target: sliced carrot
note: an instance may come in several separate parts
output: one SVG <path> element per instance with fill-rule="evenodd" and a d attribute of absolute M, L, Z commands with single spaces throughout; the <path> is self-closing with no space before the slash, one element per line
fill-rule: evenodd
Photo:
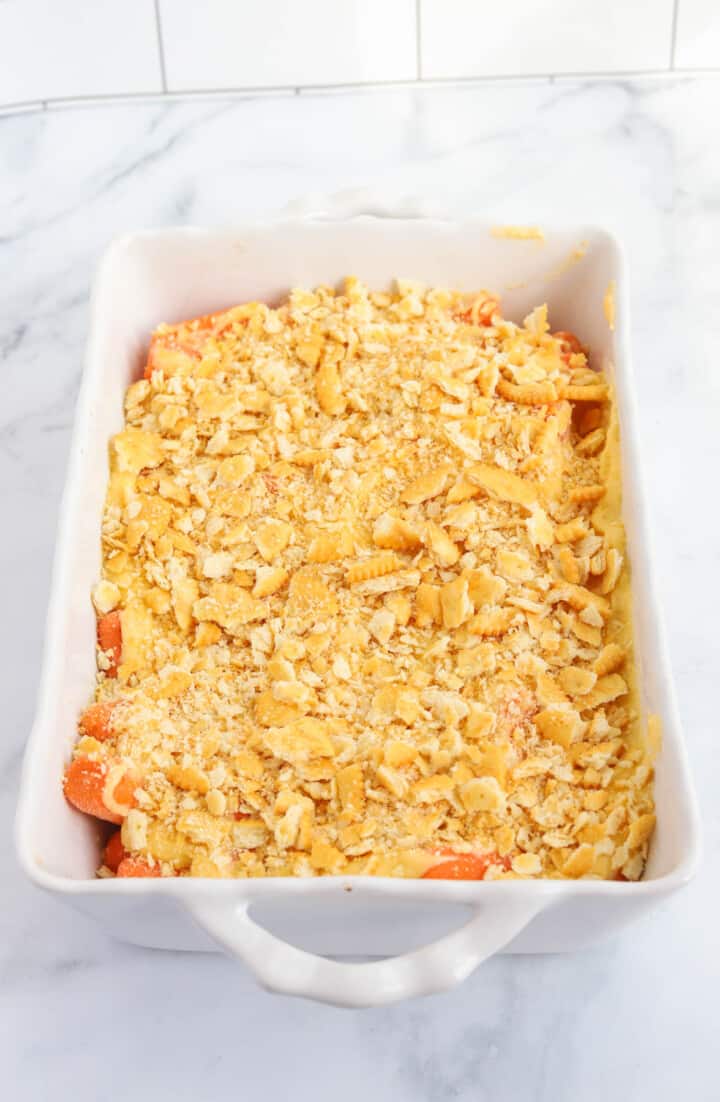
<path fill-rule="evenodd" d="M 152 339 L 148 352 L 148 356 L 144 372 L 144 377 L 149 380 L 155 370 L 162 370 L 166 376 L 174 374 L 183 369 L 187 369 L 195 360 L 199 358 L 199 354 L 183 348 L 174 341 L 167 340 L 165 335 Z"/>
<path fill-rule="evenodd" d="M 162 875 L 159 865 L 152 865 L 146 860 L 140 857 L 126 856 L 119 864 L 117 868 L 117 877 L 161 877 Z"/>
<path fill-rule="evenodd" d="M 118 824 L 122 822 L 122 816 L 108 809 L 105 802 L 104 793 L 109 771 L 107 764 L 82 757 L 73 760 L 66 768 L 64 777 L 63 788 L 66 799 L 79 810 L 103 820 Z"/>
<path fill-rule="evenodd" d="M 92 760 L 85 757 L 79 757 L 70 762 L 65 771 L 63 785 L 64 793 L 68 802 L 85 813 L 112 823 L 120 824 L 127 813 L 136 804 L 135 789 L 139 786 L 140 778 L 136 771 L 126 770 L 121 773 L 114 785 L 112 792 L 108 792 L 108 781 L 110 777 L 110 768 L 107 763 Z M 112 802 L 115 806 L 112 810 L 107 803 Z"/>
<path fill-rule="evenodd" d="M 111 719 L 116 703 L 115 701 L 105 701 L 92 704 L 82 714 L 79 721 L 79 728 L 82 733 L 99 741 L 105 741 L 111 737 L 113 733 Z"/>
<path fill-rule="evenodd" d="M 495 852 L 480 854 L 459 854 L 452 858 L 441 862 L 431 867 L 424 873 L 423 878 L 434 879 L 467 880 L 483 880 L 491 865 L 499 866 L 506 870 L 510 867 L 509 859 L 501 857 Z"/>
<path fill-rule="evenodd" d="M 586 350 L 576 335 L 569 331 L 558 331 L 553 334 L 554 338 L 560 342 L 561 348 L 560 356 L 568 365 L 571 356 L 580 353 L 585 353 Z"/>
<path fill-rule="evenodd" d="M 495 296 L 487 296 L 484 300 L 476 302 L 471 309 L 471 316 L 476 324 L 488 326 L 492 323 L 493 316 L 499 310 L 500 302 Z"/>
<path fill-rule="evenodd" d="M 479 296 L 466 308 L 455 315 L 456 320 L 469 324 L 481 326 L 491 326 L 493 316 L 499 310 L 500 302 L 498 298 L 490 294 L 483 296 Z"/>
<path fill-rule="evenodd" d="M 120 778 L 116 784 L 113 793 L 113 798 L 116 803 L 125 806 L 129 809 L 136 805 L 135 791 L 140 783 L 140 777 L 138 773 L 133 770 L 127 770 Z"/>
<path fill-rule="evenodd" d="M 168 376 L 191 366 L 193 362 L 200 359 L 208 339 L 213 336 L 218 336 L 236 320 L 237 307 L 184 321 L 154 335 L 151 340 L 144 375 L 149 380 L 154 370 L 163 370 Z"/>
<path fill-rule="evenodd" d="M 189 319 L 182 323 L 180 323 L 180 327 L 185 331 L 184 335 L 186 339 L 192 339 L 195 334 L 206 332 L 210 330 L 221 332 L 225 325 L 226 317 L 232 311 L 223 310 Z"/>
<path fill-rule="evenodd" d="M 116 873 L 120 864 L 128 855 L 124 848 L 122 843 L 120 829 L 111 835 L 103 851 L 103 864 L 113 872 Z"/>
<path fill-rule="evenodd" d="M 122 637 L 121 616 L 119 611 L 115 610 L 105 615 L 98 620 L 97 627 L 97 635 L 99 648 L 108 655 L 111 664 L 105 672 L 108 677 L 116 677 L 117 669 L 120 662 L 122 650 Z"/>
<path fill-rule="evenodd" d="M 566 346 L 568 350 L 574 353 L 584 352 L 583 346 L 577 336 L 573 333 L 569 331 L 557 331 L 552 336 Z"/>

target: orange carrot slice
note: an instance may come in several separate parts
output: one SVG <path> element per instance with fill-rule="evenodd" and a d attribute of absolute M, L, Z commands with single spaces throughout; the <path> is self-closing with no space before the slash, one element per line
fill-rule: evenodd
<path fill-rule="evenodd" d="M 121 823 L 123 818 L 118 814 L 109 810 L 105 803 L 104 794 L 109 771 L 106 763 L 93 761 L 87 758 L 77 758 L 68 765 L 65 771 L 63 786 L 65 797 L 74 806 L 85 813 L 110 822 Z"/>
<path fill-rule="evenodd" d="M 122 650 L 122 633 L 120 612 L 116 610 L 105 615 L 98 620 L 97 631 L 98 645 L 102 651 L 109 655 L 110 665 L 105 672 L 108 677 L 116 677 L 117 669 L 120 662 Z"/>
<path fill-rule="evenodd" d="M 105 741 L 111 737 L 113 733 L 111 719 L 116 702 L 111 701 L 93 703 L 82 714 L 79 721 L 79 728 L 82 734 L 92 737 L 99 741 Z"/>
<path fill-rule="evenodd" d="M 120 829 L 111 835 L 103 851 L 103 864 L 113 872 L 116 873 L 120 864 L 128 855 L 124 848 L 122 843 Z"/>
<path fill-rule="evenodd" d="M 167 340 L 164 335 L 152 339 L 148 352 L 148 356 L 144 372 L 144 377 L 149 380 L 155 370 L 162 370 L 166 376 L 172 375 L 189 366 L 200 356 L 179 346 L 175 341 Z"/>
<path fill-rule="evenodd" d="M 143 377 L 150 379 L 154 370 L 163 370 L 167 376 L 183 369 L 187 370 L 193 363 L 201 358 L 205 346 L 210 337 L 221 335 L 236 319 L 236 308 L 205 315 L 179 323 L 152 336 Z"/>
<path fill-rule="evenodd" d="M 562 359 L 568 364 L 572 354 L 583 353 L 586 351 L 582 344 L 576 335 L 569 331 L 558 331 L 551 335 L 560 342 L 561 348 L 560 354 Z"/>
<path fill-rule="evenodd" d="M 64 794 L 69 803 L 85 813 L 105 821 L 120 824 L 127 813 L 136 803 L 134 793 L 139 783 L 139 776 L 134 771 L 124 770 L 114 783 L 108 763 L 95 761 L 85 757 L 79 757 L 70 762 L 65 771 L 63 783 Z M 111 792 L 108 785 L 113 785 Z"/>
<path fill-rule="evenodd" d="M 112 795 L 114 802 L 129 809 L 135 806 L 136 800 L 134 793 L 140 782 L 140 776 L 133 770 L 126 770 L 122 775 L 115 785 Z"/>
<path fill-rule="evenodd" d="M 162 874 L 159 865 L 150 865 L 148 861 L 140 857 L 127 856 L 118 864 L 116 877 L 161 877 Z"/>
<path fill-rule="evenodd" d="M 488 294 L 479 296 L 464 309 L 455 314 L 456 320 L 478 326 L 490 326 L 495 313 L 499 311 L 500 305 L 499 299 L 493 295 Z"/>
<path fill-rule="evenodd" d="M 468 853 L 466 854 L 458 854 L 431 867 L 424 873 L 423 878 L 432 879 L 467 880 L 483 880 L 490 866 L 497 865 L 507 870 L 510 866 L 509 859 L 500 857 L 497 853 L 476 854 Z"/>

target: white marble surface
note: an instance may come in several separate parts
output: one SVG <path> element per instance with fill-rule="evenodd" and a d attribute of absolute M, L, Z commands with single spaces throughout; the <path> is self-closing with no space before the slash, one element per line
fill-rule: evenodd
<path fill-rule="evenodd" d="M 118 105 L 0 118 L 0 353 L 4 383 L 0 417 L 0 483 L 5 524 L 0 550 L 4 731 L 0 752 L 0 1065 L 13 1102 L 50 1098 L 92 1102 L 100 1097 L 148 1099 L 311 1098 L 533 1102 L 676 1102 L 678 1095 L 706 1102 L 718 1099 L 716 1007 L 720 968 L 717 904 L 720 768 L 716 734 L 720 433 L 720 376 L 718 372 L 720 233 L 717 80 L 669 78 L 642 82 L 567 82 L 239 101 Z M 590 219 L 607 224 L 625 239 L 631 268 L 634 342 L 657 563 L 680 699 L 705 822 L 706 856 L 702 873 L 689 888 L 617 941 L 582 957 L 494 958 L 458 991 L 381 1011 L 347 1012 L 266 995 L 225 958 L 150 952 L 110 941 L 101 930 L 26 884 L 15 867 L 11 832 L 21 753 L 33 713 L 55 528 L 87 319 L 88 284 L 100 253 L 112 236 L 140 226 L 222 222 L 277 208 L 296 195 L 370 184 L 393 196 L 419 192 L 452 209 L 485 213 L 497 220 Z"/>

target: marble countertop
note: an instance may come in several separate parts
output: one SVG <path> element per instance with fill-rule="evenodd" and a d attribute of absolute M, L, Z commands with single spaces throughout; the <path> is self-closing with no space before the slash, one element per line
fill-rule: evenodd
<path fill-rule="evenodd" d="M 122 103 L 0 118 L 0 354 L 4 383 L 0 417 L 0 484 L 6 519 L 0 550 L 4 624 L 0 644 L 5 722 L 0 755 L 0 1063 L 14 1102 L 48 1098 L 92 1102 L 98 1098 L 217 1099 L 252 1096 L 412 1102 L 416 1099 L 531 1102 L 675 1102 L 679 1094 L 703 1102 L 718 1099 L 715 1045 L 720 952 L 717 917 L 720 765 L 712 722 L 717 661 L 720 433 L 720 374 L 715 363 L 720 331 L 720 157 L 716 114 L 717 78 L 502 83 L 470 88 L 162 103 Z M 342 1011 L 267 995 L 225 957 L 154 952 L 114 942 L 100 929 L 27 884 L 14 864 L 12 825 L 21 757 L 34 708 L 54 537 L 87 322 L 88 289 L 99 255 L 111 238 L 134 228 L 184 223 L 217 224 L 276 209 L 298 195 L 371 185 L 391 198 L 417 193 L 452 211 L 481 213 L 504 222 L 594 221 L 612 228 L 626 243 L 631 279 L 634 347 L 652 531 L 678 692 L 704 817 L 706 852 L 702 872 L 692 885 L 612 943 L 579 957 L 495 957 L 457 991 L 381 1010 Z"/>

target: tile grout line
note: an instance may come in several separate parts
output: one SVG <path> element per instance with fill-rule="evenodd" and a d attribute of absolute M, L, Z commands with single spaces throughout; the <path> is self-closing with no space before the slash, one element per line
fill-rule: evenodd
<path fill-rule="evenodd" d="M 416 49 L 416 80 L 422 81 L 422 17 L 421 8 L 422 0 L 415 0 L 415 27 Z"/>
<path fill-rule="evenodd" d="M 578 72 L 557 74 L 510 74 L 481 77 L 428 77 L 420 79 L 355 82 L 321 85 L 238 86 L 221 89 L 188 89 L 159 92 L 136 92 L 54 97 L 49 99 L 24 101 L 14 104 L 0 104 L 0 115 L 19 114 L 33 109 L 33 105 L 38 104 L 41 110 L 97 104 L 130 103 L 139 101 L 154 102 L 231 97 L 258 98 L 287 95 L 300 98 L 306 95 L 366 92 L 389 90 L 410 90 L 425 91 L 434 89 L 473 88 L 512 82 L 535 83 L 592 80 L 661 79 L 670 77 L 690 79 L 706 76 L 716 77 L 720 75 L 720 66 L 694 69 L 670 69 Z"/>
<path fill-rule="evenodd" d="M 158 53 L 163 94 L 168 92 L 167 82 L 163 37 L 162 30 L 162 23 L 160 9 L 160 0 L 154 0 L 154 5 L 156 29 Z"/>
<path fill-rule="evenodd" d="M 223 88 L 190 88 L 170 90 L 166 93 L 138 92 L 58 97 L 52 102 L 61 101 L 105 100 L 143 98 L 176 98 L 201 96 L 214 97 L 237 94 L 302 94 L 322 92 L 402 88 L 467 87 L 513 82 L 546 82 L 578 81 L 587 79 L 618 80 L 629 78 L 664 78 L 671 74 L 667 68 L 645 70 L 585 71 L 528 74 L 524 73 L 496 74 L 485 76 L 427 77 L 420 79 L 391 79 L 371 81 L 354 81 L 320 84 L 290 85 L 240 85 Z M 706 75 L 720 74 L 720 65 L 698 69 L 673 69 L 673 75 L 691 78 Z"/>
<path fill-rule="evenodd" d="M 675 71 L 675 62 L 678 18 L 679 10 L 679 0 L 674 0 L 671 27 L 670 55 L 669 64 L 669 70 Z"/>

